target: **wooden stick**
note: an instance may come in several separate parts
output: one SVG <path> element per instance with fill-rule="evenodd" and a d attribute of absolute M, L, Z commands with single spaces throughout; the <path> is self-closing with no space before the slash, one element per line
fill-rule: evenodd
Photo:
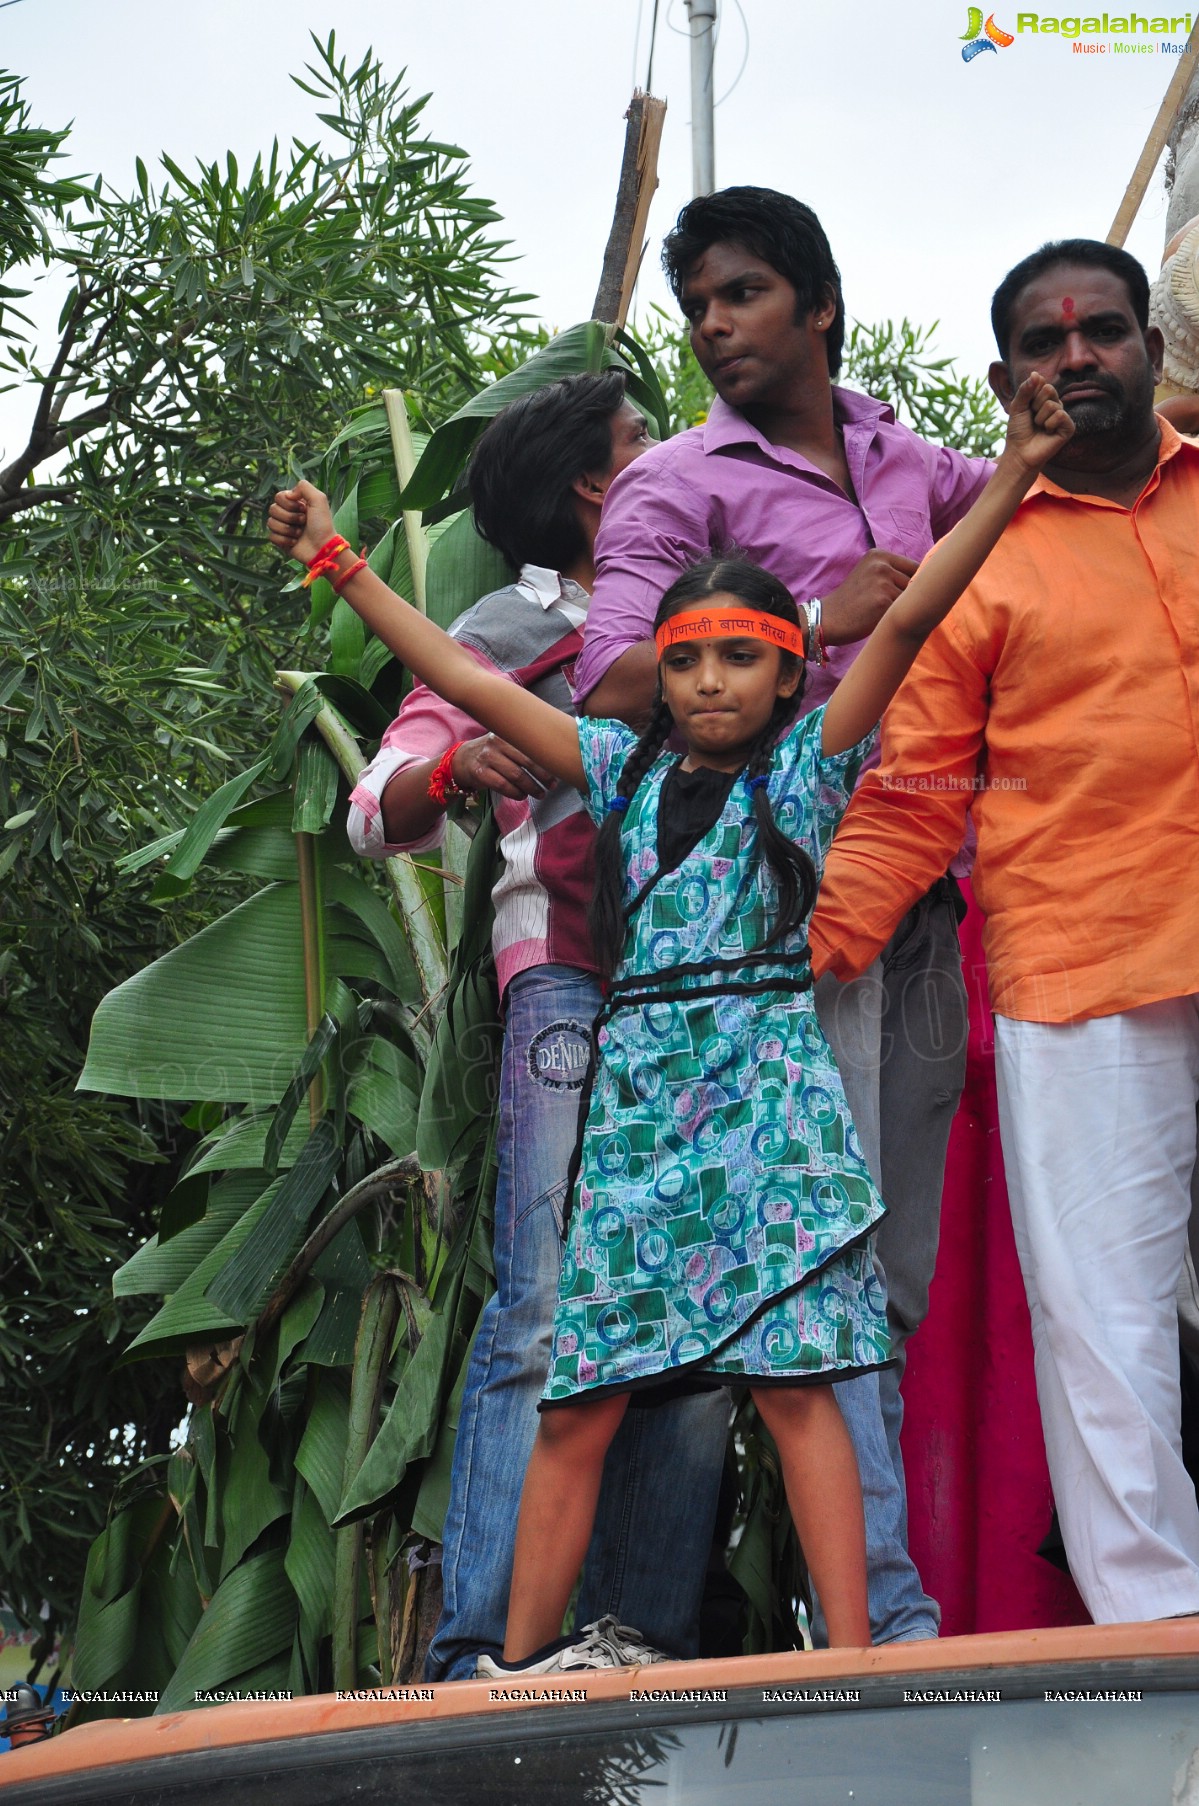
<path fill-rule="evenodd" d="M 1122 248 L 1143 201 L 1147 188 L 1180 109 L 1199 60 L 1199 22 L 1188 36 L 1186 49 L 1179 59 L 1106 240 L 1108 244 Z"/>
<path fill-rule="evenodd" d="M 637 89 L 626 114 L 627 126 L 617 198 L 600 280 L 592 310 L 592 318 L 624 327 L 644 247 L 644 235 L 651 201 L 657 186 L 657 164 L 667 103 Z"/>

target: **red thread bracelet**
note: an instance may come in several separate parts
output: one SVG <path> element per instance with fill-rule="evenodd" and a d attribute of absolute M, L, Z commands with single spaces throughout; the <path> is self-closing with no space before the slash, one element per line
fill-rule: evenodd
<path fill-rule="evenodd" d="M 452 763 L 454 756 L 464 742 L 460 741 L 453 744 L 438 761 L 430 775 L 427 791 L 429 799 L 443 805 L 453 797 L 472 794 L 456 783 L 452 775 Z"/>
<path fill-rule="evenodd" d="M 340 595 L 345 585 L 362 570 L 367 567 L 368 560 L 365 556 L 360 556 L 355 563 L 339 576 L 332 580 L 332 586 L 337 594 Z"/>
<path fill-rule="evenodd" d="M 310 565 L 321 562 L 330 556 L 336 556 L 341 550 L 349 549 L 348 542 L 340 535 L 335 533 L 322 545 L 309 563 Z"/>
<path fill-rule="evenodd" d="M 308 573 L 300 587 L 309 588 L 314 582 L 336 566 L 336 562 L 342 551 L 350 549 L 349 544 L 343 537 L 336 535 L 322 546 L 308 565 Z"/>

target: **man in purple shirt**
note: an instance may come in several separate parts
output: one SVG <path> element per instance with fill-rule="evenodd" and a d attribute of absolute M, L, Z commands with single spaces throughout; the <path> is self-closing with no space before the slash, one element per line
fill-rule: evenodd
<path fill-rule="evenodd" d="M 717 392 L 707 422 L 645 453 L 608 491 L 596 548 L 596 582 L 575 682 L 586 713 L 636 721 L 651 708 L 658 665 L 650 630 L 659 598 L 684 566 L 736 547 L 780 578 L 806 610 L 819 662 L 809 668 L 805 707 L 825 703 L 866 637 L 935 541 L 965 513 L 990 474 L 988 464 L 927 443 L 895 421 L 890 407 L 832 385 L 840 367 L 845 317 L 839 274 L 820 223 L 804 204 L 774 191 L 742 187 L 698 198 L 684 208 L 664 247 L 665 270 L 690 326 L 693 350 Z M 839 1061 L 861 1145 L 891 1212 L 880 1228 L 877 1247 L 887 1275 L 891 1326 L 897 1352 L 924 1318 L 935 1257 L 945 1154 L 965 1068 L 966 1008 L 956 931 L 956 887 L 947 877 L 916 905 L 871 970 L 848 986 L 822 978 L 814 994 L 821 1020 Z M 938 1616 L 907 1555 L 898 1368 L 845 1383 L 837 1390 L 859 1457 L 866 1511 L 872 1632 L 877 1642 L 936 1636 Z"/>

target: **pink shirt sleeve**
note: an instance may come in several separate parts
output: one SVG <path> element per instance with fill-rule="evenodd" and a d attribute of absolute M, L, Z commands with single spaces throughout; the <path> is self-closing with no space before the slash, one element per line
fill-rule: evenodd
<path fill-rule="evenodd" d="M 426 836 L 410 842 L 387 843 L 383 835 L 382 796 L 388 782 L 398 772 L 425 760 L 435 760 L 458 741 L 479 737 L 488 730 L 422 684 L 417 684 L 402 705 L 399 713 L 384 735 L 377 754 L 360 775 L 350 797 L 347 831 L 351 845 L 360 856 L 382 859 L 394 853 L 423 851 L 443 843 L 445 815 Z M 475 648 L 464 646 L 486 669 L 495 669 Z"/>
<path fill-rule="evenodd" d="M 987 460 L 970 458 L 949 447 L 929 447 L 935 459 L 930 485 L 930 522 L 934 540 L 941 538 L 966 514 L 985 486 L 994 469 L 994 464 Z"/>
<path fill-rule="evenodd" d="M 584 630 L 583 648 L 575 669 L 574 694 L 579 703 L 595 687 L 620 656 L 632 646 L 651 639 L 652 625 L 661 596 L 683 569 L 710 554 L 711 540 L 707 498 L 668 469 L 652 454 L 628 467 L 614 482 L 606 495 L 596 547 L 596 580 Z"/>

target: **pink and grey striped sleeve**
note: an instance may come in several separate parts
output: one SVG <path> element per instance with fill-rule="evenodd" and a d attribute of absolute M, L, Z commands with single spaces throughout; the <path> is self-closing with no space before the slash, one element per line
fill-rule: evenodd
<path fill-rule="evenodd" d="M 422 761 L 435 760 L 458 741 L 479 737 L 488 730 L 423 684 L 418 684 L 404 701 L 398 715 L 384 735 L 378 752 L 360 775 L 350 797 L 347 831 L 353 850 L 363 857 L 384 858 L 394 853 L 423 851 L 441 844 L 444 837 L 444 815 L 425 837 L 409 842 L 388 843 L 384 837 L 382 798 L 386 785 L 396 773 Z M 495 666 L 473 647 L 465 647 L 485 668 L 495 670 Z"/>

